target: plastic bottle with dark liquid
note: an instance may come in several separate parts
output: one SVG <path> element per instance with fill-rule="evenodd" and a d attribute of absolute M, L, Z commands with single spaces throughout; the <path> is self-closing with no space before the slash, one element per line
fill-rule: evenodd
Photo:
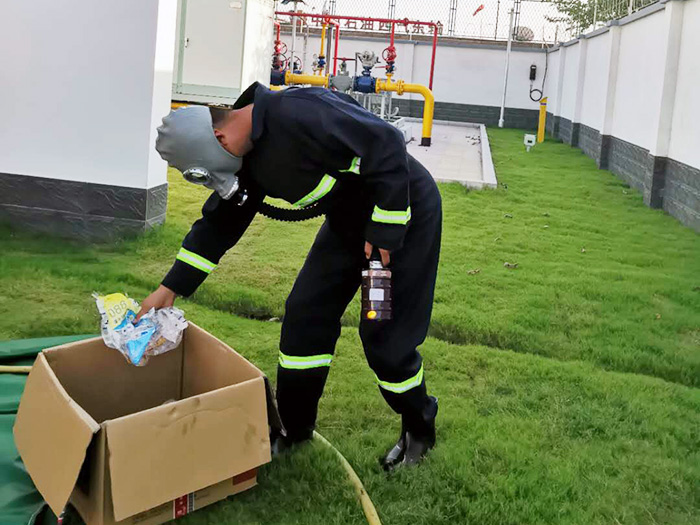
<path fill-rule="evenodd" d="M 361 290 L 362 308 L 361 316 L 363 320 L 377 321 L 390 320 L 392 317 L 392 307 L 391 302 L 392 298 L 391 283 L 392 274 L 391 270 L 383 266 L 379 250 L 375 247 L 370 258 L 368 269 L 362 271 L 362 286 Z"/>

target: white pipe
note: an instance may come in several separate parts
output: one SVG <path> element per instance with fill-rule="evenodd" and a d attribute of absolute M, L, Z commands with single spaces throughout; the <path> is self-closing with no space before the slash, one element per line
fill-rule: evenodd
<path fill-rule="evenodd" d="M 294 73 L 294 56 L 296 37 L 296 16 L 292 14 L 292 33 L 291 52 L 290 65 L 289 69 Z M 297 10 L 297 1 L 295 0 L 294 3 L 294 14 Z"/>
<path fill-rule="evenodd" d="M 504 77 L 502 99 L 498 124 L 499 129 L 504 127 L 504 114 L 506 101 L 506 97 L 509 69 L 509 65 L 512 43 L 512 38 L 514 19 L 514 9 L 511 7 L 509 15 L 509 28 L 507 44 Z"/>
<path fill-rule="evenodd" d="M 306 27 L 306 32 L 302 31 L 304 44 L 303 45 L 303 49 L 302 70 L 304 70 L 307 63 L 307 53 L 309 34 L 309 28 L 310 26 L 307 22 Z M 304 71 L 301 72 L 304 73 Z"/>

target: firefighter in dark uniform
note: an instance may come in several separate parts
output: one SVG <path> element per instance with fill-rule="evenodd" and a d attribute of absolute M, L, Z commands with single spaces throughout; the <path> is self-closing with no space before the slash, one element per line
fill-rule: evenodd
<path fill-rule="evenodd" d="M 376 247 L 392 272 L 392 320 L 385 321 L 361 320 L 359 329 L 365 353 L 385 400 L 402 419 L 400 439 L 381 460 L 385 469 L 419 462 L 434 445 L 437 399 L 427 394 L 423 362 L 417 348 L 426 337 L 431 314 L 440 247 L 441 227 L 441 198 L 433 178 L 422 165 L 406 152 L 403 133 L 361 107 L 352 97 L 322 88 L 291 88 L 276 93 L 255 82 L 238 99 L 231 110 L 193 106 L 170 112 L 160 128 L 156 147 L 166 162 L 182 171 L 186 179 L 215 190 L 203 206 L 202 217 L 193 224 L 172 267 L 157 290 L 143 301 L 142 311 L 171 305 L 177 295 L 190 296 L 243 234 L 267 196 L 283 199 L 299 207 L 323 205 L 326 217 L 286 303 L 281 334 L 276 397 L 286 435 L 273 435 L 273 448 L 278 450 L 311 438 L 319 403 L 341 329 L 340 318 L 358 289 L 369 254 Z"/>

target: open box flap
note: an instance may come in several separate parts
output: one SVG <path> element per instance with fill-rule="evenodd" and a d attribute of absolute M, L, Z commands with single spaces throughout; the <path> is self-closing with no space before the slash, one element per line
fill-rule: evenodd
<path fill-rule="evenodd" d="M 284 429 L 275 400 L 275 396 L 270 382 L 263 372 L 221 340 L 210 334 L 190 321 L 189 326 L 185 332 L 185 340 L 188 347 L 197 346 L 201 348 L 206 348 L 206 354 L 200 355 L 210 361 L 213 355 L 217 355 L 234 354 L 238 359 L 234 362 L 229 360 L 217 362 L 221 365 L 204 376 L 200 374 L 189 374 L 189 370 L 200 370 L 203 364 L 198 361 L 196 355 L 191 352 L 186 356 L 187 364 L 184 375 L 184 390 L 189 396 L 211 389 L 213 385 L 218 388 L 227 384 L 231 377 L 231 371 L 226 368 L 230 365 L 240 373 L 253 374 L 248 377 L 264 376 L 267 398 L 267 409 L 269 426 L 278 431 L 284 433 Z M 203 381 L 205 385 L 197 385 L 197 379 Z"/>
<path fill-rule="evenodd" d="M 55 376 L 43 353 L 40 352 L 28 377 L 13 430 L 16 446 L 29 474 L 37 488 L 55 514 L 59 515 L 67 503 L 72 492 L 85 457 L 86 451 L 94 435 L 101 427 L 74 401 L 70 398 Z"/>
<path fill-rule="evenodd" d="M 264 378 L 260 376 L 241 383 L 110 421 L 105 423 L 115 521 L 120 521 L 138 513 L 245 472 L 270 461 L 270 454 Z"/>

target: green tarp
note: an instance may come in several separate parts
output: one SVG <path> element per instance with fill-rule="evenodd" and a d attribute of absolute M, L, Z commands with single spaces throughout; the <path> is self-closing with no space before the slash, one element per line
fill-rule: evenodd
<path fill-rule="evenodd" d="M 24 374 L 0 373 L 0 524 L 41 524 L 56 523 L 55 518 L 35 488 L 22 463 L 14 444 L 12 429 L 26 378 Z M 94 336 L 90 335 L 79 335 L 0 342 L 0 365 L 31 365 L 37 353 L 43 349 Z"/>

